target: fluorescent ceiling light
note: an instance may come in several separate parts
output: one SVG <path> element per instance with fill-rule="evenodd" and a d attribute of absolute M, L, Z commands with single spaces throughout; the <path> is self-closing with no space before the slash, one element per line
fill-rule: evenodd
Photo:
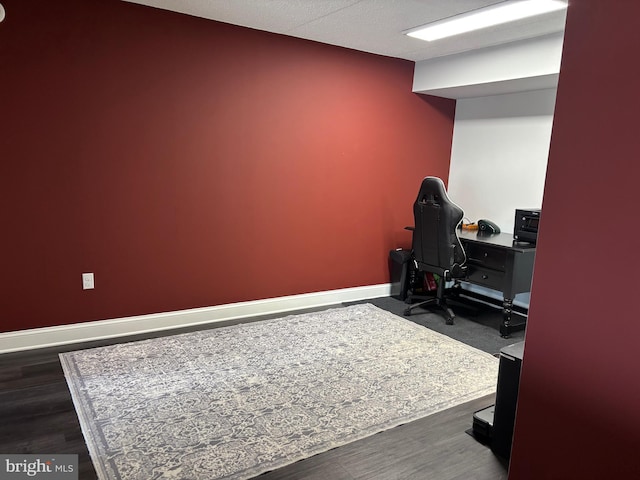
<path fill-rule="evenodd" d="M 431 41 L 517 20 L 567 8 L 567 3 L 563 0 L 516 0 L 507 1 L 431 23 L 405 33 L 409 36 L 424 40 Z"/>

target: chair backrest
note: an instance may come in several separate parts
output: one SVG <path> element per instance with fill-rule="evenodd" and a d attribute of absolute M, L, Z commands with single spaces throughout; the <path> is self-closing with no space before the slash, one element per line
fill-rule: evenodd
<path fill-rule="evenodd" d="M 422 182 L 419 192 L 413 207 L 414 215 L 413 249 L 415 259 L 418 263 L 419 268 L 438 273 L 438 271 L 452 271 L 455 266 L 462 266 L 466 260 L 465 253 L 457 233 L 457 228 L 463 218 L 463 210 L 448 198 L 443 181 L 436 177 L 425 177 Z"/>

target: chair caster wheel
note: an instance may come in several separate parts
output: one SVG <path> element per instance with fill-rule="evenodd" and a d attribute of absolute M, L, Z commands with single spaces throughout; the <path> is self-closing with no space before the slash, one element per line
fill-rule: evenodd
<path fill-rule="evenodd" d="M 405 317 L 406 316 L 410 316 L 411 314 L 411 310 L 412 309 L 408 308 L 406 309 L 405 309 L 403 313 Z"/>

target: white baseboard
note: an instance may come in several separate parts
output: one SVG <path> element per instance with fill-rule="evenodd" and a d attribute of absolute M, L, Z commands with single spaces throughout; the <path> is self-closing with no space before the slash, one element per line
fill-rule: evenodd
<path fill-rule="evenodd" d="M 374 285 L 295 295 L 185 310 L 96 321 L 2 333 L 0 333 L 0 354 L 6 353 L 124 336 L 232 320 L 337 304 L 342 302 L 362 300 L 390 295 L 391 284 Z"/>

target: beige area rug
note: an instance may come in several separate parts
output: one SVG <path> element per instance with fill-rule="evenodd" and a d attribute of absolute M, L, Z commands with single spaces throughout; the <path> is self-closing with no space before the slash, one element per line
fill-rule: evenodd
<path fill-rule="evenodd" d="M 60 358 L 87 444 L 100 480 L 122 479 L 245 479 L 496 391 L 498 360 L 490 355 L 373 306 L 365 304 L 142 341 L 61 354 Z"/>

